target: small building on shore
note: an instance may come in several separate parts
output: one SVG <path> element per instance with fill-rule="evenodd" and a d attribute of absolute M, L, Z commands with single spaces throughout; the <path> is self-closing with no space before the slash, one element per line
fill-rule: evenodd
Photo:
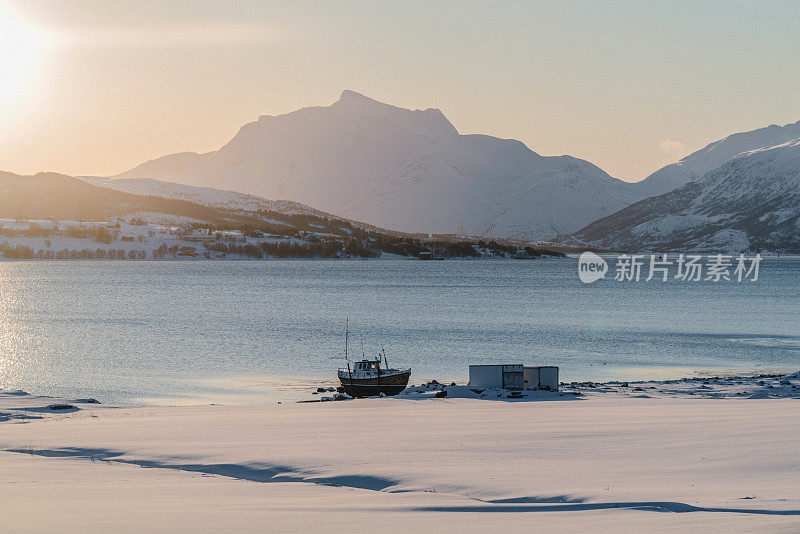
<path fill-rule="evenodd" d="M 484 365 L 469 365 L 469 385 L 477 387 L 486 388 L 523 389 L 523 366 L 520 364 L 488 364 Z"/>
<path fill-rule="evenodd" d="M 559 383 L 559 368 L 555 366 L 525 366 L 523 369 L 523 380 L 525 389 L 538 389 L 554 391 L 558 391 Z"/>
<path fill-rule="evenodd" d="M 552 366 L 525 366 L 521 364 L 486 364 L 482 365 L 469 365 L 469 385 L 482 388 L 497 388 L 517 390 L 528 389 L 540 389 L 554 391 L 558 391 L 559 382 L 558 373 L 558 367 Z"/>

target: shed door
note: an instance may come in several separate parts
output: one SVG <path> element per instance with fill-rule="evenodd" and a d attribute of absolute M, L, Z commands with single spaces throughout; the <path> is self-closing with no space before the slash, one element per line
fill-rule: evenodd
<path fill-rule="evenodd" d="M 503 372 L 503 389 L 523 389 L 523 372 Z"/>
<path fill-rule="evenodd" d="M 538 389 L 540 384 L 540 377 L 539 368 L 533 367 L 525 367 L 524 370 L 524 385 L 526 389 Z"/>

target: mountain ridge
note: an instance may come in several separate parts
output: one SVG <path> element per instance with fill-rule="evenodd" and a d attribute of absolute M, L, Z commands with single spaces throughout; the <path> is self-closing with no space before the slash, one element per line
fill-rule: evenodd
<path fill-rule="evenodd" d="M 280 115 L 264 115 L 240 128 L 236 135 L 218 150 L 204 153 L 183 152 L 151 160 L 112 178 L 121 179 L 153 179 L 195 186 L 227 189 L 271 199 L 288 199 L 341 217 L 401 232 L 481 236 L 529 241 L 546 240 L 576 232 L 643 199 L 659 196 L 694 182 L 748 151 L 766 149 L 800 137 L 800 122 L 735 133 L 715 141 L 633 184 L 618 180 L 590 162 L 569 155 L 542 156 L 519 141 L 478 134 L 461 135 L 438 108 L 406 109 L 381 102 L 347 89 L 330 106 L 311 106 Z"/>
<path fill-rule="evenodd" d="M 764 250 L 790 252 L 800 252 L 800 137 L 794 140 L 772 147 L 744 152 L 700 178 L 666 194 L 642 200 L 610 216 L 594 222 L 574 234 L 573 238 L 593 246 L 623 250 L 663 250 L 730 251 Z"/>
<path fill-rule="evenodd" d="M 231 140 L 216 151 L 201 154 L 184 152 L 150 160 L 114 178 L 149 178 L 206 187 L 229 189 L 273 199 L 290 199 L 343 217 L 405 232 L 456 233 L 526 239 L 542 238 L 575 230 L 601 216 L 613 213 L 639 198 L 627 183 L 612 177 L 591 163 L 571 156 L 541 156 L 519 141 L 477 134 L 461 135 L 438 108 L 410 110 L 386 104 L 347 89 L 333 105 L 308 107 L 282 115 L 264 116 L 243 126 Z"/>
<path fill-rule="evenodd" d="M 754 130 L 734 133 L 710 143 L 704 147 L 682 158 L 677 162 L 662 167 L 643 180 L 634 183 L 634 187 L 642 191 L 645 197 L 661 195 L 682 186 L 691 181 L 696 181 L 708 172 L 717 168 L 743 153 L 754 150 L 774 147 L 800 137 L 800 121 L 779 126 L 774 124 Z"/>

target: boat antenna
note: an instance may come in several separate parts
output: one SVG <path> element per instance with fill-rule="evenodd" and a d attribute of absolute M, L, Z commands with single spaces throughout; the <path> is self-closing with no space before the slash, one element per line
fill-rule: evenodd
<path fill-rule="evenodd" d="M 382 344 L 382 351 L 385 364 L 387 369 L 389 368 L 388 364 L 388 360 L 386 356 L 386 353 L 385 348 Z"/>
<path fill-rule="evenodd" d="M 349 363 L 348 351 L 349 331 L 349 317 L 347 317 L 346 320 L 346 339 L 345 354 L 345 358 Z"/>
<path fill-rule="evenodd" d="M 362 359 L 366 359 L 365 352 L 364 353 L 363 339 L 360 340 L 362 352 Z"/>

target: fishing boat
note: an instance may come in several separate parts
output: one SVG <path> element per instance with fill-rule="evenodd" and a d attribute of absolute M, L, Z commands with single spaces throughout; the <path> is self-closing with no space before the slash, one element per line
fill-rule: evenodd
<path fill-rule="evenodd" d="M 347 361 L 347 368 L 338 368 L 338 377 L 344 392 L 353 397 L 363 397 L 376 396 L 382 394 L 389 396 L 397 395 L 406 388 L 411 374 L 411 369 L 395 369 L 389 368 L 384 348 L 375 359 L 365 359 L 351 363 L 349 360 L 348 349 L 349 327 L 346 333 L 345 357 Z"/>

